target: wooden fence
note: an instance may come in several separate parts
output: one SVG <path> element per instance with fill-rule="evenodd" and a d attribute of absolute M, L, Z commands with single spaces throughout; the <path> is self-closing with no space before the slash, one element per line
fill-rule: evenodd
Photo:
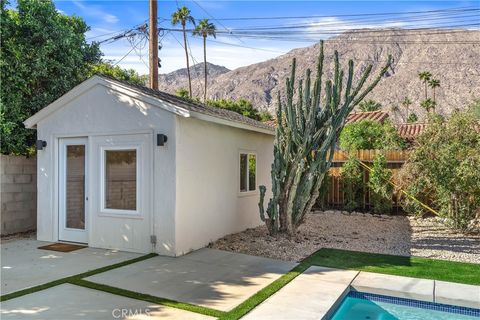
<path fill-rule="evenodd" d="M 342 209 L 345 202 L 344 185 L 341 176 L 341 169 L 348 157 L 347 153 L 340 151 L 336 151 L 333 158 L 332 166 L 329 172 L 329 180 L 328 189 L 323 199 L 320 199 L 318 203 L 320 207 L 327 208 Z M 399 170 L 407 158 L 408 152 L 404 151 L 388 150 L 390 151 L 372 150 L 360 150 L 356 152 L 356 157 L 369 167 L 373 166 L 372 163 L 377 154 L 382 153 L 385 155 L 387 162 L 387 168 L 392 170 L 392 181 L 395 183 L 397 179 Z M 371 205 L 370 200 L 370 191 L 368 187 L 369 173 L 367 169 L 362 167 L 363 173 L 363 202 L 360 204 L 361 210 L 369 210 Z M 392 197 L 394 212 L 398 212 L 402 209 L 399 204 L 400 194 L 394 193 Z"/>

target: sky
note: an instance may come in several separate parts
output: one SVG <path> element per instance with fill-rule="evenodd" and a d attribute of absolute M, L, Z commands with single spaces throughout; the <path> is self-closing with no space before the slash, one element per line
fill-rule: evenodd
<path fill-rule="evenodd" d="M 219 33 L 214 41 L 207 42 L 207 61 L 232 69 L 274 58 L 295 48 L 308 46 L 323 38 L 330 37 L 332 33 L 318 35 L 318 30 L 333 28 L 337 31 L 351 28 L 406 27 L 427 27 L 431 23 L 445 25 L 468 22 L 478 22 L 480 18 L 472 15 L 449 22 L 448 18 L 427 22 L 409 21 L 409 14 L 397 15 L 406 12 L 436 10 L 464 7 L 480 8 L 480 0 L 472 1 L 200 1 L 160 1 L 158 3 L 159 26 L 165 28 L 178 28 L 171 25 L 170 20 L 171 14 L 179 7 L 186 5 L 191 11 L 192 16 L 197 20 L 207 18 L 221 31 L 267 26 L 280 26 L 302 24 L 302 28 L 317 30 L 316 34 L 287 41 L 240 37 Z M 61 1 L 55 0 L 55 4 L 58 11 L 64 14 L 81 16 L 91 28 L 86 37 L 89 42 L 105 40 L 120 32 L 140 25 L 148 21 L 148 0 L 126 1 L 108 1 L 86 0 Z M 104 54 L 104 58 L 124 68 L 131 68 L 142 74 L 148 73 L 148 43 L 138 37 L 129 40 L 125 38 L 112 42 L 101 43 L 101 49 Z M 160 73 L 167 73 L 186 66 L 181 32 L 173 32 L 160 33 L 159 38 L 162 47 L 158 54 L 161 60 Z M 201 39 L 188 34 L 188 38 L 191 54 L 195 63 L 203 61 L 203 45 Z M 304 17 L 293 19 L 227 20 L 240 17 Z M 347 16 L 353 14 L 398 13 L 390 16 Z"/>

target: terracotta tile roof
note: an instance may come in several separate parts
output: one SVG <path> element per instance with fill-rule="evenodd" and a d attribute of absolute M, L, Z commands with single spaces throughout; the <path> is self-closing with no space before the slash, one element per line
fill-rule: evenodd
<path fill-rule="evenodd" d="M 359 121 L 364 120 L 370 120 L 375 121 L 382 122 L 389 117 L 388 113 L 380 110 L 376 110 L 378 111 L 364 112 L 354 112 L 350 113 L 347 117 L 346 123 L 350 123 Z"/>
<path fill-rule="evenodd" d="M 426 124 L 424 123 L 402 123 L 404 124 L 400 124 L 396 125 L 397 131 L 400 137 L 409 140 L 414 139 L 426 128 Z"/>

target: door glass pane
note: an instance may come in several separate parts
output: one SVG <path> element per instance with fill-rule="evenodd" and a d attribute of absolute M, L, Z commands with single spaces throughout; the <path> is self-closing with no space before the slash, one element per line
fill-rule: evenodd
<path fill-rule="evenodd" d="M 81 229 L 85 229 L 85 149 L 85 145 L 68 145 L 66 148 L 66 225 L 67 228 Z"/>
<path fill-rule="evenodd" d="M 136 210 L 136 190 L 137 186 L 136 167 L 136 150 L 107 150 L 105 156 L 105 208 L 111 209 L 128 210 Z"/>

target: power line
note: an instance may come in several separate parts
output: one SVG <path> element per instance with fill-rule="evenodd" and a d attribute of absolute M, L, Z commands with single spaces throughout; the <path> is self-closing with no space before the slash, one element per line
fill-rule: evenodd
<path fill-rule="evenodd" d="M 118 64 L 134 50 L 134 47 L 132 47 L 122 58 L 113 64 L 113 66 L 116 66 Z"/>
<path fill-rule="evenodd" d="M 227 31 L 231 30 L 222 23 L 214 17 L 205 9 L 196 1 L 194 0 L 192 0 L 197 6 L 209 16 L 221 26 Z M 242 39 L 238 38 L 239 41 L 243 43 L 245 42 Z"/>
<path fill-rule="evenodd" d="M 241 17 L 219 18 L 216 20 L 227 21 L 255 20 L 279 20 L 296 19 L 319 18 L 345 17 L 352 17 L 375 16 L 385 16 L 392 15 L 396 16 L 427 13 L 450 12 L 455 12 L 459 11 L 463 12 L 468 11 L 475 10 L 479 7 L 473 6 L 467 7 L 460 7 L 454 8 L 433 10 L 421 11 L 397 12 L 370 13 L 350 14 L 323 15 L 317 15 L 295 16 L 259 17 Z"/>

